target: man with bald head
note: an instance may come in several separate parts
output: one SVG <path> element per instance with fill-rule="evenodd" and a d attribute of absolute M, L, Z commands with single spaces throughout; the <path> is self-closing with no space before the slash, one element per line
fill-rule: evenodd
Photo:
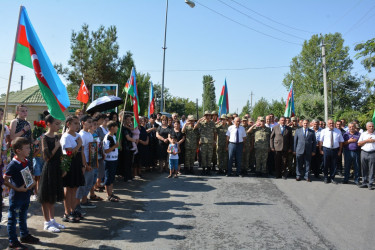
<path fill-rule="evenodd" d="M 360 137 L 358 141 L 358 146 L 360 146 L 362 151 L 361 154 L 362 181 L 362 185 L 359 187 L 363 188 L 368 187 L 368 189 L 372 190 L 373 186 L 374 176 L 375 154 L 375 141 L 374 124 L 371 122 L 367 122 L 366 127 L 367 131 L 363 132 Z"/>
<path fill-rule="evenodd" d="M 323 156 L 324 168 L 323 167 L 324 179 L 324 183 L 328 183 L 332 182 L 334 185 L 338 183 L 334 180 L 336 172 L 337 156 L 341 155 L 344 140 L 341 131 L 335 127 L 335 122 L 331 118 L 327 123 L 327 128 L 323 129 L 321 133 L 320 138 L 319 146 L 320 152 Z"/>
<path fill-rule="evenodd" d="M 235 155 L 236 169 L 236 176 L 242 176 L 241 173 L 241 165 L 244 142 L 246 142 L 246 132 L 244 128 L 245 127 L 240 126 L 241 121 L 239 117 L 234 118 L 234 125 L 231 125 L 228 129 L 227 134 L 226 132 L 227 140 L 227 147 L 229 155 L 227 176 L 231 176 L 233 162 L 233 158 Z"/>

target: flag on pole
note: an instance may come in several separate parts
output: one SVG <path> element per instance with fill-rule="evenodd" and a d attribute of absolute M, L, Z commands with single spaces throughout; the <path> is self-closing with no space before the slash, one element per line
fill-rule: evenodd
<path fill-rule="evenodd" d="M 155 98 L 154 93 L 153 84 L 151 81 L 150 86 L 150 92 L 149 101 L 148 114 L 148 118 L 150 118 L 150 115 L 154 113 L 155 109 Z"/>
<path fill-rule="evenodd" d="M 218 105 L 219 107 L 219 119 L 222 114 L 227 114 L 229 111 L 228 91 L 227 86 L 226 80 L 225 78 L 225 82 L 222 88 L 222 90 L 220 96 Z"/>
<path fill-rule="evenodd" d="M 65 120 L 65 116 L 63 112 L 70 106 L 70 102 L 67 90 L 57 74 L 40 41 L 29 19 L 26 9 L 22 5 L 16 43 L 16 52 L 15 57 L 13 60 L 21 64 L 34 70 L 37 81 L 42 95 L 48 107 L 50 114 L 55 118 L 61 120 Z"/>
<path fill-rule="evenodd" d="M 80 87 L 78 94 L 76 98 L 78 100 L 81 102 L 86 104 L 89 100 L 89 92 L 87 88 L 83 79 L 82 79 Z"/>
<path fill-rule="evenodd" d="M 375 109 L 374 111 L 372 119 L 372 121 L 375 125 Z"/>
<path fill-rule="evenodd" d="M 286 102 L 286 109 L 285 107 L 284 117 L 291 117 L 295 116 L 294 100 L 293 83 L 292 83 L 290 87 L 290 88 Z"/>
<path fill-rule="evenodd" d="M 138 94 L 137 92 L 136 75 L 134 67 L 133 67 L 131 71 L 131 75 L 129 79 L 125 85 L 125 92 L 127 92 L 130 97 L 131 101 L 132 100 L 134 116 L 134 127 L 137 127 L 139 124 L 139 111 L 140 111 Z"/>

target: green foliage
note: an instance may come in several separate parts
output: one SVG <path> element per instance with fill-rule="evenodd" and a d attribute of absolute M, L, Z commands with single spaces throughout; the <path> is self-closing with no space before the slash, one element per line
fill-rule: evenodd
<path fill-rule="evenodd" d="M 166 103 L 166 110 L 170 113 L 176 113 L 180 116 L 183 115 L 196 114 L 196 106 L 195 102 L 192 101 L 187 98 L 175 97 L 171 97 L 170 99 L 169 97 Z"/>
<path fill-rule="evenodd" d="M 354 49 L 355 51 L 359 51 L 355 56 L 356 59 L 362 58 L 362 59 L 361 63 L 368 72 L 371 72 L 371 69 L 375 67 L 375 38 L 373 38 L 363 43 L 357 44 Z"/>
<path fill-rule="evenodd" d="M 365 129 L 366 125 L 367 122 L 372 121 L 372 116 L 374 112 L 373 110 L 363 113 L 365 112 L 363 112 L 352 110 L 346 110 L 344 111 L 339 111 L 334 114 L 333 119 L 336 120 L 342 119 L 346 119 L 346 121 L 350 122 L 354 120 L 358 120 L 361 128 Z"/>
<path fill-rule="evenodd" d="M 282 97 L 282 99 L 280 101 L 274 100 L 269 104 L 269 110 L 275 115 L 273 116 L 279 117 L 283 116 L 285 111 L 285 106 L 286 106 L 285 102 Z"/>
<path fill-rule="evenodd" d="M 295 101 L 295 105 L 296 115 L 303 118 L 314 119 L 324 120 L 324 99 L 322 95 L 314 93 L 305 93 L 301 95 Z"/>
<path fill-rule="evenodd" d="M 251 114 L 251 107 L 250 102 L 251 101 L 247 100 L 246 105 L 243 107 L 241 112 L 239 116 L 242 117 L 247 114 Z"/>
<path fill-rule="evenodd" d="M 261 116 L 265 116 L 269 114 L 270 112 L 270 106 L 267 100 L 266 99 L 262 97 L 261 99 L 256 102 L 253 108 L 251 116 L 253 119 L 257 119 L 257 117 Z"/>
<path fill-rule="evenodd" d="M 213 77 L 210 75 L 204 75 L 203 78 L 203 93 L 202 97 L 204 101 L 203 100 L 204 106 L 204 110 L 207 111 L 213 111 L 218 109 L 216 102 L 216 98 L 214 82 Z"/>

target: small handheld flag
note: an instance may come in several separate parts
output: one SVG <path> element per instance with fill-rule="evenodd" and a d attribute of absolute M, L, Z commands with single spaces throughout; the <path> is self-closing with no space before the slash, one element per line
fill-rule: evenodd
<path fill-rule="evenodd" d="M 130 77 L 125 86 L 125 90 L 131 98 L 133 106 L 134 118 L 134 128 L 136 128 L 139 124 L 139 113 L 140 109 L 139 104 L 139 100 L 137 90 L 136 77 L 136 73 L 134 67 L 133 67 L 131 71 L 131 73 Z"/>
<path fill-rule="evenodd" d="M 286 117 L 291 117 L 295 116 L 294 100 L 293 83 L 292 81 L 286 102 L 286 105 L 284 115 Z"/>
<path fill-rule="evenodd" d="M 86 104 L 89 100 L 89 92 L 87 88 L 83 79 L 82 79 L 80 87 L 78 94 L 76 98 L 78 100 L 81 102 Z"/>
<path fill-rule="evenodd" d="M 48 107 L 50 114 L 55 118 L 61 120 L 65 120 L 65 116 L 63 112 L 70 106 L 70 102 L 67 90 L 57 74 L 40 41 L 29 19 L 26 9 L 22 5 L 21 10 L 16 43 L 16 53 L 13 60 L 27 67 L 34 69 L 35 75 L 42 95 Z"/>
<path fill-rule="evenodd" d="M 225 78 L 225 82 L 222 88 L 221 94 L 219 100 L 218 107 L 219 105 L 219 117 L 223 114 L 227 114 L 229 111 L 228 91 L 227 86 L 226 80 Z"/>
<path fill-rule="evenodd" d="M 150 118 L 151 114 L 153 114 L 155 110 L 155 98 L 154 93 L 153 84 L 151 81 L 150 86 L 150 92 L 149 101 L 148 114 L 148 118 Z"/>

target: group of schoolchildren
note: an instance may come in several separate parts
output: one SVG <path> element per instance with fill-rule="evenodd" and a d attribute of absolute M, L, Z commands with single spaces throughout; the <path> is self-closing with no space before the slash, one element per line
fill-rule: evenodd
<path fill-rule="evenodd" d="M 83 219 L 86 213 L 83 209 L 97 207 L 88 200 L 100 201 L 104 199 L 95 195 L 95 191 L 106 192 L 108 202 L 118 202 L 120 198 L 114 194 L 113 188 L 118 160 L 118 143 L 116 136 L 119 125 L 117 121 L 109 121 L 108 115 L 98 113 L 92 116 L 76 112 L 77 116 L 67 116 L 64 127 L 61 132 L 62 121 L 55 119 L 50 115 L 46 113 L 45 120 L 47 131 L 38 138 L 33 138 L 30 125 L 26 120 L 28 110 L 26 106 L 21 104 L 16 107 L 17 118 L 12 121 L 9 127 L 3 125 L 0 130 L 4 130 L 4 137 L 1 155 L 1 167 L 5 169 L 3 183 L 9 190 L 9 204 L 7 229 L 9 237 L 9 249 L 28 249 L 23 243 L 30 244 L 38 244 L 40 240 L 30 234 L 27 227 L 27 216 L 31 194 L 35 193 L 37 200 L 41 203 L 44 220 L 44 230 L 55 233 L 59 232 L 66 227 L 55 220 L 54 206 L 55 202 L 63 202 L 65 211 L 61 221 L 75 223 Z M 21 172 L 28 167 L 34 175 L 39 174 L 40 178 L 34 178 L 34 184 L 27 186 Z M 20 240 L 18 240 L 16 229 L 17 219 L 19 224 L 20 234 Z M 11 153 L 11 161 L 7 163 L 8 148 Z M 0 120 L 4 112 L 0 108 Z M 97 157 L 92 157 L 92 153 L 97 154 Z M 69 166 L 62 167 L 63 163 Z M 35 160 L 38 156 L 41 159 Z"/>

